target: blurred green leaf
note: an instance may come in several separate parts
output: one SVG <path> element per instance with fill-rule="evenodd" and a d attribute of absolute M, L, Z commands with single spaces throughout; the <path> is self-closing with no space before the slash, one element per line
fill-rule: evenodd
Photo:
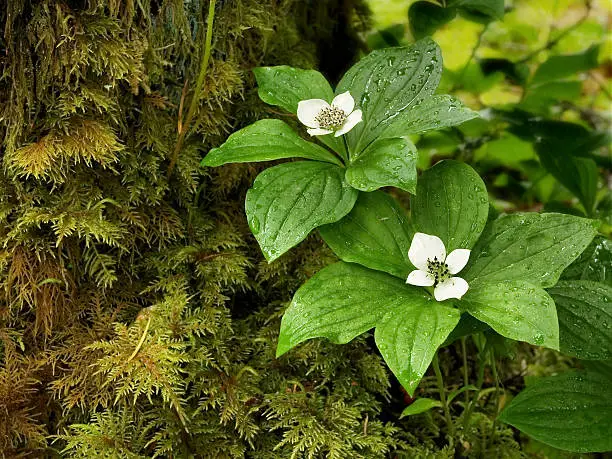
<path fill-rule="evenodd" d="M 369 49 L 374 50 L 401 45 L 404 42 L 405 28 L 404 24 L 396 24 L 368 35 L 366 41 Z"/>
<path fill-rule="evenodd" d="M 456 16 L 457 12 L 456 8 L 446 8 L 427 1 L 417 1 L 410 6 L 408 14 L 411 31 L 416 40 L 433 34 L 438 29 L 450 21 Z"/>
<path fill-rule="evenodd" d="M 462 12 L 467 13 L 466 18 L 480 22 L 488 22 L 495 19 L 502 19 L 504 15 L 504 0 L 447 0 L 447 7 L 455 7 L 460 8 Z"/>
<path fill-rule="evenodd" d="M 589 70 L 598 66 L 599 45 L 594 45 L 584 52 L 579 54 L 553 56 L 539 66 L 534 75 L 530 83 L 532 86 L 559 80 L 571 77 L 577 78 L 579 73 Z"/>
<path fill-rule="evenodd" d="M 599 172 L 596 164 L 592 159 L 573 156 L 565 152 L 561 144 L 549 142 L 543 142 L 535 146 L 536 150 L 544 167 L 561 183 L 573 193 L 581 202 L 588 216 L 592 215 L 594 207 L 599 177 Z"/>
<path fill-rule="evenodd" d="M 524 141 L 517 137 L 507 133 L 503 133 L 501 138 L 487 142 L 474 152 L 474 161 L 481 162 L 479 161 L 489 162 L 511 168 L 516 168 L 517 163 L 536 159 L 536 155 L 531 143 Z"/>

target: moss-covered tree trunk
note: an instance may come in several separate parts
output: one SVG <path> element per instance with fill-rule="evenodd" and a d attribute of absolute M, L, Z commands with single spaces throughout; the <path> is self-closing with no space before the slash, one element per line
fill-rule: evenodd
<path fill-rule="evenodd" d="M 2 139 L 0 189 L 0 457 L 254 457 L 384 457 L 397 445 L 397 429 L 376 419 L 388 386 L 387 372 L 363 340 L 338 348 L 314 340 L 282 360 L 273 359 L 280 312 L 296 287 L 332 257 L 315 238 L 272 265 L 264 263 L 246 225 L 242 207 L 243 196 L 257 171 L 251 166 L 229 166 L 213 171 L 199 168 L 200 158 L 234 129 L 263 116 L 278 116 L 258 102 L 250 68 L 259 65 L 287 64 L 307 68 L 321 64 L 332 80 L 348 66 L 359 46 L 357 32 L 368 18 L 362 2 L 339 0 L 217 0 L 212 19 L 209 1 L 153 0 L 10 0 L 0 12 L 0 135 Z M 211 47 L 207 50 L 207 31 L 211 31 Z"/>

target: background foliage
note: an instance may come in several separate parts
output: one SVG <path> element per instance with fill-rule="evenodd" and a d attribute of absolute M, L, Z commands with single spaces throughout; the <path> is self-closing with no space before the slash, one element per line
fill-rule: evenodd
<path fill-rule="evenodd" d="M 335 258 L 316 235 L 272 264 L 266 263 L 249 231 L 242 206 L 245 193 L 262 166 L 236 165 L 200 169 L 200 158 L 233 131 L 275 111 L 258 100 L 251 67 L 282 64 L 322 70 L 333 83 L 366 50 L 414 41 L 408 0 L 376 0 L 367 5 L 361 1 L 227 0 L 216 4 L 211 58 L 205 69 L 202 93 L 194 91 L 204 56 L 208 2 L 85 0 L 10 0 L 0 15 L 0 130 L 3 167 L 0 180 L 0 454 L 5 457 L 333 457 L 455 457 L 455 450 L 468 457 L 565 457 L 494 421 L 503 404 L 533 377 L 549 375 L 580 364 L 553 351 L 512 344 L 491 332 L 456 341 L 440 357 L 449 392 L 470 381 L 482 389 L 476 399 L 460 393 L 447 418 L 439 409 L 400 419 L 401 411 L 412 402 L 386 370 L 368 335 L 342 347 L 319 341 L 308 342 L 278 360 L 274 356 L 281 313 L 297 287 Z M 563 277 L 611 284 L 609 239 L 612 222 L 609 167 L 610 41 L 604 25 L 610 7 L 599 1 L 548 0 L 506 2 L 505 16 L 486 23 L 459 15 L 431 33 L 441 46 L 446 68 L 440 93 L 452 93 L 484 116 L 459 127 L 414 138 L 423 170 L 444 156 L 471 163 L 485 177 L 496 211 L 545 209 L 600 218 L 603 234 Z M 421 383 L 417 396 L 438 397 L 433 373 Z M 181 125 L 194 96 L 197 109 L 191 123 Z M 187 133 L 172 167 L 180 131 Z M 475 413 L 470 424 L 464 423 L 466 409 Z"/>

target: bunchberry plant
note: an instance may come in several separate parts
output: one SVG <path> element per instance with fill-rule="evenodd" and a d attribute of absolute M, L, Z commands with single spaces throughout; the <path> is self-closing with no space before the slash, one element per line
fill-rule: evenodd
<path fill-rule="evenodd" d="M 451 97 L 434 94 L 443 68 L 439 48 L 428 38 L 408 48 L 388 48 L 366 56 L 346 73 L 334 92 L 321 73 L 282 66 L 255 69 L 261 99 L 294 114 L 321 145 L 307 141 L 282 120 L 261 120 L 231 135 L 225 144 L 209 152 L 202 165 L 217 166 L 227 163 L 302 158 L 266 169 L 257 177 L 246 198 L 245 208 L 250 227 L 270 263 L 299 242 L 316 228 L 341 261 L 322 269 L 297 291 L 283 318 L 277 350 L 278 357 L 309 338 L 323 337 L 341 345 L 372 329 L 377 346 L 389 367 L 411 395 L 437 352 L 450 335 L 462 337 L 462 318 L 474 317 L 505 337 L 559 350 L 559 324 L 555 303 L 545 288 L 554 287 L 562 273 L 590 243 L 596 233 L 593 221 L 569 215 L 526 213 L 492 216 L 485 183 L 470 166 L 456 161 L 443 161 L 421 174 L 417 184 L 416 149 L 408 136 L 428 130 L 456 125 L 477 116 Z M 392 197 L 379 189 L 391 185 L 413 194 L 408 216 Z"/>

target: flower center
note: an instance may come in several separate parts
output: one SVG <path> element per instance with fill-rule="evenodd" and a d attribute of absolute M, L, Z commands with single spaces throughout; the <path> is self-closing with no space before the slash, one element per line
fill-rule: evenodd
<path fill-rule="evenodd" d="M 315 118 L 315 119 L 319 124 L 320 128 L 327 129 L 336 129 L 342 126 L 348 115 L 342 110 L 338 108 L 332 106 L 330 107 L 323 108 Z"/>
<path fill-rule="evenodd" d="M 434 278 L 434 286 L 435 286 L 447 279 L 451 277 L 449 270 L 448 265 L 442 261 L 439 261 L 436 256 L 434 259 L 428 259 L 427 264 L 427 270 Z"/>

